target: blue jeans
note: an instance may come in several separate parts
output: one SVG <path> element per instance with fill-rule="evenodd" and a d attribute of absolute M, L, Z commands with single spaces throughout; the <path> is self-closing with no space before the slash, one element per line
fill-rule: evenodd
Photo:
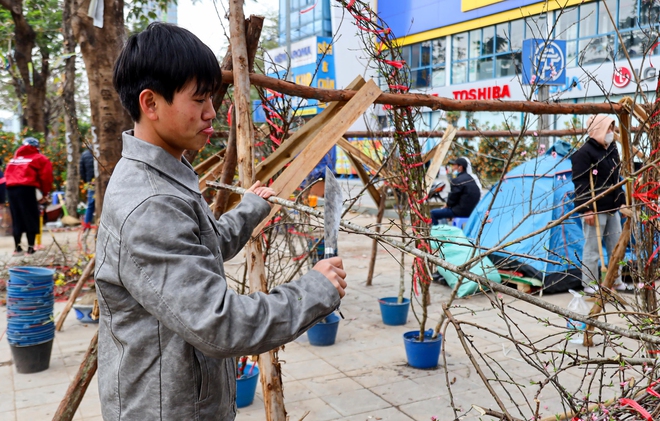
<path fill-rule="evenodd" d="M 93 220 L 95 209 L 95 193 L 94 189 L 89 188 L 87 194 L 87 207 L 84 220 L 86 224 L 90 224 L 94 221 Z"/>
<path fill-rule="evenodd" d="M 431 210 L 432 225 L 436 225 L 440 223 L 443 219 L 453 218 L 456 216 L 453 211 L 449 208 L 445 207 L 446 208 L 440 208 Z M 443 223 L 447 223 L 444 220 Z"/>

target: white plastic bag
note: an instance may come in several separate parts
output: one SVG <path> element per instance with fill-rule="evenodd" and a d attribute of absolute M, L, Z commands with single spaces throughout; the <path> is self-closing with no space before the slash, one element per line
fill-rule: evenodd
<path fill-rule="evenodd" d="M 591 309 L 585 300 L 583 295 L 573 290 L 569 290 L 573 297 L 569 303 L 567 309 L 579 314 L 588 315 Z M 582 344 L 583 342 L 583 333 L 587 327 L 586 323 L 576 320 L 568 319 L 567 324 L 567 329 L 577 331 L 576 333 L 572 333 L 569 339 L 569 343 Z"/>

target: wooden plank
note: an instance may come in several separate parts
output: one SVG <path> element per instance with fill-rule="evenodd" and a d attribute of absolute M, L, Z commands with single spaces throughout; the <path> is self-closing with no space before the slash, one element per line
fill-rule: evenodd
<path fill-rule="evenodd" d="M 364 153 L 346 139 L 342 137 L 336 144 L 348 155 L 352 155 L 356 159 L 374 171 L 378 171 L 380 169 L 381 165 L 370 157 Z M 391 175 L 384 167 L 380 172 L 385 178 L 389 178 Z"/>
<path fill-rule="evenodd" d="M 359 160 L 349 153 L 348 152 L 347 156 L 349 160 L 355 169 L 359 177 L 364 184 L 367 188 L 367 191 L 371 197 L 375 204 L 379 204 L 381 200 L 381 195 L 371 181 L 370 175 L 364 168 L 362 164 Z"/>
<path fill-rule="evenodd" d="M 224 163 L 224 161 L 218 162 L 208 171 L 199 179 L 199 188 L 202 193 L 207 189 L 206 182 L 209 181 L 216 181 L 220 177 Z"/>
<path fill-rule="evenodd" d="M 309 173 L 337 142 L 345 131 L 370 107 L 381 92 L 373 80 L 369 80 L 353 97 L 350 101 L 328 121 L 290 165 L 274 182 L 271 186 L 279 197 L 289 197 L 302 182 Z M 280 205 L 274 205 L 268 219 L 269 219 L 280 209 Z M 255 233 L 261 231 L 266 221 L 256 228 Z"/>
<path fill-rule="evenodd" d="M 271 178 L 304 149 L 325 124 L 329 121 L 345 106 L 346 102 L 334 102 L 319 114 L 314 117 L 300 128 L 291 136 L 284 141 L 277 150 L 272 153 L 268 158 L 257 165 L 256 170 L 256 179 L 265 181 Z M 347 88 L 352 90 L 362 88 L 366 82 L 360 75 L 350 83 Z"/>
<path fill-rule="evenodd" d="M 222 160 L 225 154 L 226 149 L 222 149 L 215 154 L 205 160 L 194 167 L 194 170 L 197 174 L 202 175 L 212 167 Z"/>
<path fill-rule="evenodd" d="M 432 158 L 431 164 L 429 167 L 425 176 L 426 193 L 428 194 L 444 160 L 454 138 L 458 130 L 451 125 L 448 125 L 447 129 L 437 148 L 436 148 Z"/>

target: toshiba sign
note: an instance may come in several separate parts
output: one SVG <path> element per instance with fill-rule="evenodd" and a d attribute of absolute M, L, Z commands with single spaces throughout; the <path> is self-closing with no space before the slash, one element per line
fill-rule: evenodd
<path fill-rule="evenodd" d="M 509 86 L 505 84 L 502 86 L 491 86 L 487 87 L 453 91 L 454 99 L 463 100 L 483 100 L 507 98 L 511 98 Z"/>

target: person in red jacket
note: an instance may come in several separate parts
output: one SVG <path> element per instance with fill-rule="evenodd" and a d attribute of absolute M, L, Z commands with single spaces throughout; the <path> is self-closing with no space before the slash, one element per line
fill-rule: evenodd
<path fill-rule="evenodd" d="M 17 149 L 14 156 L 7 165 L 5 173 L 10 209 L 13 225 L 13 233 L 15 244 L 15 254 L 23 252 L 20 244 L 22 235 L 26 233 L 28 246 L 26 254 L 33 254 L 35 239 L 40 230 L 39 215 L 39 202 L 44 202 L 47 194 L 51 191 L 53 180 L 52 164 L 47 157 L 40 153 L 38 140 L 32 137 L 28 137 L 23 140 L 23 145 Z"/>

